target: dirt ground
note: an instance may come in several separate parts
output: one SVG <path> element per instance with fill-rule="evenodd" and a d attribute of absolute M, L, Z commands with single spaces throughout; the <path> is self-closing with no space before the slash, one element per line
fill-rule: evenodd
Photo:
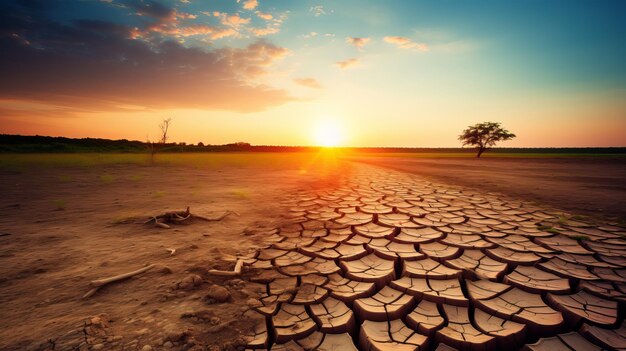
<path fill-rule="evenodd" d="M 355 156 L 349 159 L 434 178 L 441 181 L 491 191 L 501 192 L 530 201 L 534 201 L 564 210 L 596 217 L 606 217 L 626 223 L 626 158 L 586 158 L 580 157 L 570 158 L 423 158 L 407 156 L 369 156 L 365 157 Z"/>
<path fill-rule="evenodd" d="M 0 206 L 4 214 L 0 219 L 0 308 L 0 350 L 62 349 L 84 345 L 83 340 L 96 348 L 137 350 L 147 345 L 154 348 L 218 344 L 236 341 L 237 329 L 247 327 L 240 316 L 246 311 L 246 299 L 257 296 L 256 287 L 245 287 L 244 283 L 206 274 L 210 268 L 232 269 L 234 263 L 223 259 L 229 255 L 241 255 L 257 248 L 264 238 L 262 233 L 256 235 L 249 230 L 274 227 L 278 218 L 280 197 L 301 186 L 319 180 L 319 168 L 310 167 L 298 158 L 290 158 L 284 162 L 267 167 L 261 164 L 202 167 L 190 166 L 120 164 L 116 165 L 23 167 L 0 171 Z M 141 224 L 147 217 L 171 210 L 183 210 L 189 205 L 192 213 L 215 217 L 227 210 L 238 212 L 218 222 L 194 221 L 188 225 L 177 225 L 169 230 Z M 101 288 L 96 295 L 86 299 L 80 299 L 89 289 L 90 281 L 136 270 L 148 264 L 156 264 L 155 268 L 133 278 Z M 210 285 L 228 286 L 235 304 L 207 304 L 205 298 Z M 94 318 L 93 325 L 86 328 L 84 323 Z M 207 331 L 208 339 L 202 340 L 201 331 Z M 190 283 L 195 280 L 203 289 Z M 216 330 L 233 331 L 219 334 Z M 172 256 L 168 248 L 177 250 Z M 197 340 L 192 343 L 191 333 Z"/>
<path fill-rule="evenodd" d="M 237 162 L 205 167 L 194 164 L 112 164 L 25 166 L 0 168 L 0 208 L 4 209 L 0 221 L 0 311 L 0 350 L 224 350 L 242 349 L 246 342 L 240 338 L 258 323 L 247 314 L 265 291 L 266 285 L 254 283 L 248 271 L 241 277 L 221 277 L 210 274 L 209 269 L 233 270 L 234 258 L 266 246 L 276 227 L 286 218 L 282 200 L 303 189 L 333 189 L 338 178 L 350 179 L 350 166 L 311 155 L 287 157 L 277 162 Z M 623 215 L 626 173 L 623 162 L 552 160 L 480 160 L 480 167 L 475 160 L 431 160 L 381 158 L 358 160 L 440 178 L 447 181 L 538 200 L 579 212 L 600 207 L 612 215 Z M 196 215 L 217 216 L 228 210 L 238 212 L 220 221 L 208 222 L 197 220 L 168 229 L 142 224 L 148 217 L 170 210 L 184 210 L 188 205 Z M 91 281 L 133 271 L 149 264 L 156 266 L 137 276 L 102 287 L 94 296 L 83 299 Z"/>

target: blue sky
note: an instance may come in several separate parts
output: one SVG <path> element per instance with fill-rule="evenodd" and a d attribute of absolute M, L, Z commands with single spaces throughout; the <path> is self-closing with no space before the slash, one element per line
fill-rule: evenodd
<path fill-rule="evenodd" d="M 310 131 L 321 123 L 339 130 L 345 145 L 372 146 L 457 146 L 456 136 L 466 125 L 488 120 L 500 121 L 519 136 L 506 146 L 624 146 L 626 127 L 626 26 L 626 3 L 621 1 L 337 1 L 217 0 L 213 1 L 93 0 L 89 1 L 9 1 L 2 5 L 1 45 L 11 52 L 0 62 L 2 71 L 10 76 L 14 84 L 0 84 L 0 117 L 9 132 L 142 139 L 146 129 L 165 115 L 176 116 L 180 141 L 218 143 L 243 140 L 258 144 L 315 144 Z M 121 135 L 118 130 L 102 128 L 102 120 L 126 120 L 131 116 L 133 123 Z M 41 72 L 35 78 L 27 64 L 36 65 Z M 217 123 L 221 133 L 212 132 Z"/>

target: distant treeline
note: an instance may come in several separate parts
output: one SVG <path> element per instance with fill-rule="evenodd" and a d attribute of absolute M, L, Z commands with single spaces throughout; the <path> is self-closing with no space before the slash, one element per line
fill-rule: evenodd
<path fill-rule="evenodd" d="M 150 145 L 145 142 L 122 139 L 118 140 L 91 138 L 84 138 L 78 139 L 62 137 L 12 135 L 0 134 L 0 153 L 83 153 L 87 152 L 110 153 L 139 153 L 150 152 Z M 319 147 L 287 146 L 256 146 L 243 142 L 221 145 L 213 145 L 177 143 L 168 143 L 158 147 L 158 152 L 282 152 L 315 151 Z M 626 154 L 626 147 L 617 147 L 603 148 L 594 147 L 590 148 L 492 148 L 489 153 L 534 153 L 541 154 L 545 153 L 552 154 L 556 153 L 579 154 Z M 378 153 L 382 152 L 395 153 L 407 152 L 416 153 L 474 153 L 475 149 L 469 148 L 414 148 L 392 147 L 369 147 L 367 148 L 344 148 L 352 151 Z"/>

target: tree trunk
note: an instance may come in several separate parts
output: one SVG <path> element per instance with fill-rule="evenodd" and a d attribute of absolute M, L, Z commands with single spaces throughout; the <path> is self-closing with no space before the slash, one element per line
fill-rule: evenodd
<path fill-rule="evenodd" d="M 482 154 L 485 150 L 485 148 L 483 147 L 479 147 L 478 153 L 477 153 L 476 157 L 479 158 L 480 158 Z"/>

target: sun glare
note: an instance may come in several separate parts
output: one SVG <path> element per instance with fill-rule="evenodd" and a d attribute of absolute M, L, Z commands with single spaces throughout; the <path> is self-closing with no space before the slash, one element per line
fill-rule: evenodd
<path fill-rule="evenodd" d="M 339 145 L 342 141 L 342 135 L 340 126 L 334 121 L 325 120 L 317 123 L 314 136 L 315 142 L 318 146 L 329 147 L 334 147 Z"/>

